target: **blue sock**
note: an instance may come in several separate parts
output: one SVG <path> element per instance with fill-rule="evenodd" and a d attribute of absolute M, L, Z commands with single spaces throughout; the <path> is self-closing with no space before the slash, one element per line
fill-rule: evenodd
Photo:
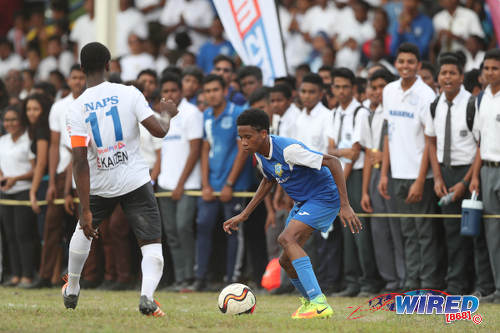
<path fill-rule="evenodd" d="M 312 300 L 316 297 L 322 294 L 322 292 L 315 276 L 309 256 L 306 256 L 292 261 L 292 265 L 293 265 L 296 271 L 301 284 L 304 289 L 308 299 Z"/>
<path fill-rule="evenodd" d="M 304 298 L 309 299 L 309 297 L 306 292 L 302 284 L 298 278 L 290 278 L 291 283 L 294 285 L 297 290 L 301 293 Z"/>

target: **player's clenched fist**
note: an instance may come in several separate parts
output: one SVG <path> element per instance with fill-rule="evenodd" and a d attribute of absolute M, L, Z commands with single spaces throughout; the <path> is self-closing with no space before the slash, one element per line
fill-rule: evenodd
<path fill-rule="evenodd" d="M 171 100 L 167 100 L 164 98 L 162 98 L 160 102 L 160 113 L 167 113 L 171 118 L 175 117 L 178 113 L 177 105 Z"/>

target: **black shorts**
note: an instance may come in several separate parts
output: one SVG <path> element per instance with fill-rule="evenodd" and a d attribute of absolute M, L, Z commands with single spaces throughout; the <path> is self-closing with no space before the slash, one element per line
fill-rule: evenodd
<path fill-rule="evenodd" d="M 134 232 L 137 239 L 147 241 L 161 238 L 161 220 L 156 200 L 151 183 L 149 182 L 137 189 L 122 196 L 107 198 L 95 195 L 90 195 L 90 209 L 94 219 L 92 223 L 95 229 L 106 219 L 110 217 L 117 205 L 120 204 L 126 216 L 127 220 Z"/>

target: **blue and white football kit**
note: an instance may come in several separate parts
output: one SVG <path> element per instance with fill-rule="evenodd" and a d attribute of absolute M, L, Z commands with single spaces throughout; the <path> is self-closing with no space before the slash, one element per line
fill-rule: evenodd
<path fill-rule="evenodd" d="M 295 204 L 290 213 L 286 223 L 287 225 L 291 219 L 295 219 L 323 232 L 327 231 L 338 213 L 340 206 L 340 201 L 337 187 L 330 171 L 326 166 L 322 166 L 323 154 L 310 149 L 302 143 L 293 139 L 270 135 L 270 153 L 268 158 L 257 153 L 255 155 L 265 177 L 269 179 L 275 178 L 287 194 L 294 200 Z"/>
<path fill-rule="evenodd" d="M 323 154 L 310 149 L 302 143 L 293 139 L 270 135 L 270 149 L 269 156 L 263 156 L 257 153 L 255 155 L 264 176 L 269 179 L 275 178 L 284 190 L 295 202 L 287 220 L 286 226 L 293 218 L 323 232 L 327 231 L 337 216 L 340 206 L 340 199 L 337 187 L 330 171 L 326 166 L 322 166 Z M 306 299 L 313 300 L 323 294 L 315 276 L 309 256 L 306 256 L 293 260 L 292 264 L 297 274 L 297 278 L 290 278 L 291 282 Z"/>

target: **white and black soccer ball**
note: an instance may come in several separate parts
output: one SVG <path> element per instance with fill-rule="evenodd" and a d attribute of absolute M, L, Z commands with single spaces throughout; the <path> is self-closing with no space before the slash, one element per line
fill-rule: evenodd
<path fill-rule="evenodd" d="M 255 295 L 251 289 L 247 286 L 243 284 L 238 283 L 234 283 L 227 286 L 223 289 L 219 295 L 218 300 L 218 305 L 221 312 L 225 314 L 230 314 L 234 315 L 241 314 L 251 314 L 255 309 L 256 303 L 256 299 Z"/>

